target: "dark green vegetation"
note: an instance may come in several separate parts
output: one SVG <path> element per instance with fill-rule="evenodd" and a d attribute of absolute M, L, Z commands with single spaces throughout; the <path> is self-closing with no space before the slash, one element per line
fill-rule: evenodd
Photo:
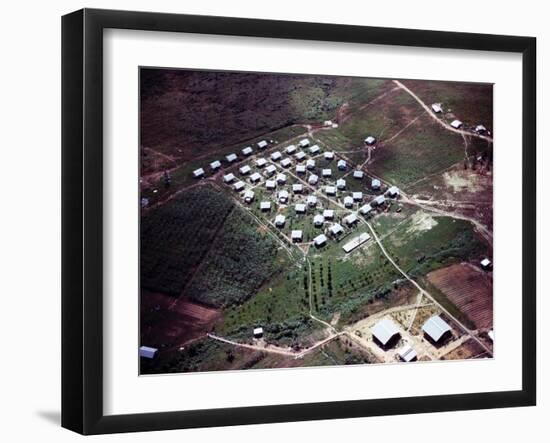
<path fill-rule="evenodd" d="M 284 255 L 280 254 L 278 261 L 277 241 L 266 232 L 259 232 L 257 224 L 241 209 L 235 208 L 226 221 L 218 236 L 212 244 L 209 252 L 186 291 L 186 295 L 196 301 L 217 307 L 224 307 L 242 303 L 256 293 L 263 283 L 271 278 L 277 268 L 285 265 Z"/>
<path fill-rule="evenodd" d="M 152 291 L 157 291 L 172 295 L 178 295 L 192 276 L 195 269 L 207 254 L 212 242 L 232 209 L 233 203 L 223 194 L 216 191 L 209 187 L 199 187 L 190 190 L 176 197 L 172 201 L 153 211 L 141 219 L 140 234 L 140 262 L 141 286 Z"/>
<path fill-rule="evenodd" d="M 433 103 L 442 103 L 445 112 L 450 109 L 455 118 L 459 119 L 467 126 L 474 127 L 478 124 L 483 124 L 488 130 L 492 131 L 493 113 L 493 85 L 489 84 L 450 82 L 446 82 L 414 80 L 402 80 L 403 84 L 414 91 L 415 94 L 429 106 Z"/>
<path fill-rule="evenodd" d="M 438 173 L 465 158 L 464 142 L 461 136 L 450 131 L 445 130 L 427 115 L 420 118 L 401 133 L 396 139 L 377 148 L 371 168 L 374 173 L 399 186 L 406 189 L 406 186 L 430 174 Z"/>

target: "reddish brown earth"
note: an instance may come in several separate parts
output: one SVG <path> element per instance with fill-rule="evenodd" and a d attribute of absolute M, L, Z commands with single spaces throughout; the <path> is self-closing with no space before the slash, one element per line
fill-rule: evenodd
<path fill-rule="evenodd" d="M 467 263 L 461 263 L 444 268 L 431 272 L 427 276 L 430 282 L 440 290 L 475 324 L 478 329 L 491 328 L 493 321 L 493 288 L 491 275 Z"/>

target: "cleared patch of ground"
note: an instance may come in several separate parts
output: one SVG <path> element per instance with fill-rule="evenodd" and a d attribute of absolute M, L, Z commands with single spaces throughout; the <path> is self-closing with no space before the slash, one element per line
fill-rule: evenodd
<path fill-rule="evenodd" d="M 461 310 L 475 325 L 479 329 L 491 328 L 493 321 L 493 288 L 491 275 L 467 263 L 461 263 L 431 272 L 426 276 L 430 282 L 445 294 L 457 308 Z"/>

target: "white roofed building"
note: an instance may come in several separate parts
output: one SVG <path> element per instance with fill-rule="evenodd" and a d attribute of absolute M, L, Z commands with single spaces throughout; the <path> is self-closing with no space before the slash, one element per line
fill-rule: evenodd
<path fill-rule="evenodd" d="M 242 149 L 242 154 L 246 156 L 252 155 L 253 151 L 252 147 L 244 147 L 246 148 Z"/>
<path fill-rule="evenodd" d="M 456 119 L 451 122 L 451 126 L 456 129 L 458 129 L 462 127 L 463 123 L 459 120 L 456 120 Z"/>
<path fill-rule="evenodd" d="M 314 216 L 313 222 L 314 226 L 319 227 L 321 227 L 322 226 L 324 222 L 324 218 L 322 215 L 318 214 Z"/>
<path fill-rule="evenodd" d="M 487 132 L 487 131 L 486 127 L 480 124 L 475 127 L 475 132 L 479 134 L 481 134 Z"/>
<path fill-rule="evenodd" d="M 312 207 L 316 206 L 317 202 L 317 197 L 314 195 L 309 195 L 307 199 L 307 204 Z"/>
<path fill-rule="evenodd" d="M 335 195 L 336 193 L 336 187 L 334 186 L 326 186 L 325 189 L 325 193 L 328 195 Z"/>
<path fill-rule="evenodd" d="M 225 158 L 228 163 L 231 163 L 237 160 L 237 155 L 233 153 L 228 155 Z"/>
<path fill-rule="evenodd" d="M 333 219 L 334 217 L 334 210 L 330 209 L 326 209 L 323 211 L 323 215 L 325 219 Z"/>
<path fill-rule="evenodd" d="M 440 103 L 435 103 L 431 105 L 431 107 L 434 113 L 441 113 L 443 111 Z"/>
<path fill-rule="evenodd" d="M 308 183 L 311 185 L 316 185 L 318 183 L 319 177 L 315 174 L 311 174 L 308 179 Z"/>
<path fill-rule="evenodd" d="M 257 145 L 259 149 L 263 149 L 267 147 L 268 146 L 268 142 L 265 140 L 263 140 L 259 142 L 258 141 Z"/>
<path fill-rule="evenodd" d="M 323 234 L 321 234 L 314 238 L 314 242 L 315 246 L 320 247 L 326 244 L 327 240 L 328 240 L 326 236 Z"/>
<path fill-rule="evenodd" d="M 272 190 L 276 188 L 276 184 L 275 180 L 267 180 L 266 183 L 266 188 L 270 190 Z"/>
<path fill-rule="evenodd" d="M 371 184 L 371 188 L 376 190 L 381 188 L 381 181 L 378 179 L 372 179 Z"/>
<path fill-rule="evenodd" d="M 353 173 L 353 178 L 358 179 L 363 179 L 364 175 L 364 172 L 360 170 L 355 170 Z"/>
<path fill-rule="evenodd" d="M 256 160 L 256 166 L 261 168 L 265 166 L 267 164 L 267 160 L 264 158 L 260 158 Z"/>
<path fill-rule="evenodd" d="M 287 178 L 285 174 L 281 173 L 279 173 L 276 178 L 277 182 L 277 183 L 282 184 L 286 183 Z"/>
<path fill-rule="evenodd" d="M 356 214 L 353 213 L 343 218 L 343 221 L 349 226 L 351 226 L 358 222 L 358 218 Z"/>
<path fill-rule="evenodd" d="M 322 176 L 325 177 L 331 177 L 332 173 L 332 170 L 327 168 L 328 169 L 322 169 Z"/>
<path fill-rule="evenodd" d="M 288 201 L 289 195 L 288 191 L 284 190 L 280 190 L 278 194 L 278 198 L 281 203 L 285 203 Z"/>
<path fill-rule="evenodd" d="M 142 346 L 140 347 L 139 348 L 139 356 L 143 358 L 149 359 L 153 359 L 157 356 L 158 350 L 159 349 L 147 346 Z"/>
<path fill-rule="evenodd" d="M 257 339 L 262 338 L 264 331 L 262 327 L 257 327 L 253 329 L 253 334 L 254 338 L 258 338 Z"/>
<path fill-rule="evenodd" d="M 353 206 L 354 202 L 353 198 L 350 196 L 345 196 L 343 202 L 344 200 L 344 203 L 345 207 L 349 208 Z"/>
<path fill-rule="evenodd" d="M 361 201 L 363 199 L 363 195 L 362 192 L 352 192 L 352 197 L 354 201 Z"/>
<path fill-rule="evenodd" d="M 235 179 L 235 177 L 233 173 L 229 173 L 223 176 L 223 181 L 226 183 L 230 183 L 234 181 Z"/>
<path fill-rule="evenodd" d="M 303 148 L 309 146 L 310 143 L 308 139 L 303 139 L 299 142 L 299 146 Z"/>
<path fill-rule="evenodd" d="M 372 210 L 372 208 L 370 204 L 366 204 L 360 207 L 359 212 L 363 215 L 368 215 Z"/>
<path fill-rule="evenodd" d="M 302 203 L 299 203 L 295 205 L 295 209 L 296 213 L 301 214 L 305 213 L 306 211 L 306 205 Z"/>
<path fill-rule="evenodd" d="M 339 168 L 337 169 L 344 170 L 347 168 L 347 164 L 345 160 L 341 159 L 337 162 L 337 166 Z"/>
<path fill-rule="evenodd" d="M 480 261 L 480 264 L 483 269 L 487 270 L 491 268 L 492 266 L 492 262 L 488 258 L 484 258 L 484 259 Z"/>
<path fill-rule="evenodd" d="M 220 168 L 221 166 L 221 162 L 218 160 L 217 160 L 210 163 L 210 167 L 212 170 L 216 170 Z"/>
<path fill-rule="evenodd" d="M 371 145 L 375 144 L 376 140 L 376 138 L 372 136 L 367 136 L 364 141 L 366 145 Z"/>
<path fill-rule="evenodd" d="M 257 182 L 261 180 L 261 176 L 258 172 L 254 172 L 250 177 L 251 182 Z"/>
<path fill-rule="evenodd" d="M 335 155 L 333 151 L 326 151 L 324 154 L 325 161 L 326 160 L 333 160 Z"/>
<path fill-rule="evenodd" d="M 417 352 L 408 344 L 406 344 L 398 350 L 398 354 L 400 359 L 404 362 L 411 362 L 417 360 Z"/>
<path fill-rule="evenodd" d="M 239 171 L 241 175 L 245 175 L 251 172 L 251 169 L 249 165 L 245 165 L 241 167 L 240 166 Z"/>
<path fill-rule="evenodd" d="M 451 331 L 451 327 L 440 317 L 436 315 L 431 317 L 426 321 L 422 327 L 423 332 L 428 339 L 434 343 L 440 343 L 446 336 L 450 335 Z"/>
<path fill-rule="evenodd" d="M 277 170 L 275 166 L 273 165 L 268 165 L 265 171 L 268 176 L 272 176 L 276 171 Z"/>
<path fill-rule="evenodd" d="M 371 203 L 371 207 L 374 203 L 375 206 L 380 206 L 384 204 L 385 202 L 385 197 L 382 195 L 378 195 L 380 196 L 375 197 Z"/>
<path fill-rule="evenodd" d="M 367 233 L 361 233 L 361 234 L 345 244 L 342 247 L 345 252 L 348 253 L 352 251 L 356 248 L 364 243 L 368 240 L 370 239 L 370 235 Z"/>
<path fill-rule="evenodd" d="M 296 168 L 296 173 L 301 174 L 307 173 L 306 172 L 306 167 L 303 165 L 297 165 Z"/>
<path fill-rule="evenodd" d="M 272 153 L 270 157 L 272 159 L 270 160 L 276 161 L 280 160 L 282 157 L 282 153 L 280 151 L 276 151 Z"/>
<path fill-rule="evenodd" d="M 296 153 L 297 147 L 294 145 L 289 145 L 285 150 L 286 153 L 289 154 L 289 155 L 294 153 L 295 151 Z"/>
<path fill-rule="evenodd" d="M 253 201 L 255 193 L 251 190 L 246 190 L 244 194 L 244 200 L 246 203 L 250 203 Z"/>
<path fill-rule="evenodd" d="M 306 161 L 306 165 L 307 169 L 314 169 L 315 167 L 315 160 L 311 159 L 309 159 Z"/>
<path fill-rule="evenodd" d="M 400 333 L 398 328 L 394 322 L 388 318 L 383 318 L 372 328 L 372 332 L 373 336 L 375 342 L 385 350 L 386 350 L 392 347 L 400 337 Z"/>
<path fill-rule="evenodd" d="M 281 166 L 285 168 L 291 167 L 292 163 L 291 159 L 287 158 L 284 158 L 281 162 Z"/>
<path fill-rule="evenodd" d="M 303 185 L 299 183 L 296 183 L 292 185 L 292 189 L 294 193 L 301 193 L 303 190 Z"/>
<path fill-rule="evenodd" d="M 260 209 L 263 211 L 269 211 L 271 208 L 271 202 L 269 201 L 262 201 L 260 204 Z"/>
<path fill-rule="evenodd" d="M 291 233 L 291 240 L 294 242 L 298 242 L 302 241 L 302 230 L 292 230 Z"/>
<path fill-rule="evenodd" d="M 234 184 L 234 187 L 235 191 L 239 192 L 243 190 L 245 187 L 245 183 L 242 181 L 238 181 L 238 182 Z"/>
<path fill-rule="evenodd" d="M 312 155 L 318 154 L 320 151 L 320 147 L 318 145 L 314 145 L 310 147 L 309 150 Z"/>
<path fill-rule="evenodd" d="M 304 152 L 301 151 L 299 152 L 295 155 L 295 158 L 299 161 L 303 161 L 305 159 L 306 155 Z"/>
<path fill-rule="evenodd" d="M 346 187 L 346 180 L 341 178 L 336 181 L 336 187 L 341 190 L 345 189 Z"/>
<path fill-rule="evenodd" d="M 339 223 L 334 223 L 329 229 L 330 233 L 334 236 L 338 236 L 339 234 L 343 233 L 344 229 L 343 228 Z"/>
<path fill-rule="evenodd" d="M 388 190 L 387 192 L 390 197 L 395 198 L 399 196 L 399 188 L 398 190 L 397 186 L 391 186 Z"/>
<path fill-rule="evenodd" d="M 193 175 L 195 178 L 199 178 L 203 176 L 204 176 L 204 170 L 203 168 L 199 168 L 193 171 Z"/>
<path fill-rule="evenodd" d="M 284 226 L 286 219 L 285 215 L 279 214 L 275 217 L 275 224 L 277 227 L 281 227 Z"/>

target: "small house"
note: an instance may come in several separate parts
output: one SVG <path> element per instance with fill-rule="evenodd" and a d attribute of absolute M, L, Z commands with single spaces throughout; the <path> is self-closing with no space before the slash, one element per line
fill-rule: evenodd
<path fill-rule="evenodd" d="M 323 216 L 325 219 L 329 219 L 332 220 L 334 217 L 334 210 L 330 209 L 325 209 L 323 212 Z"/>
<path fill-rule="evenodd" d="M 376 206 L 380 206 L 384 204 L 385 202 L 385 197 L 382 195 L 378 195 L 380 196 L 375 197 L 371 203 L 371 207 L 372 205 Z"/>
<path fill-rule="evenodd" d="M 254 197 L 254 192 L 251 190 L 246 190 L 244 194 L 244 200 L 246 203 L 250 203 L 253 201 Z"/>
<path fill-rule="evenodd" d="M 199 178 L 204 176 L 204 170 L 203 168 L 199 168 L 195 170 L 194 169 L 193 174 L 194 178 Z"/>
<path fill-rule="evenodd" d="M 435 103 L 431 105 L 432 111 L 435 113 L 441 113 L 443 111 L 440 103 Z"/>
<path fill-rule="evenodd" d="M 349 226 L 351 226 L 358 222 L 358 218 L 356 214 L 349 214 L 348 216 L 344 217 L 343 221 Z"/>
<path fill-rule="evenodd" d="M 462 127 L 463 123 L 459 120 L 456 120 L 456 119 L 451 122 L 451 126 L 456 129 L 458 129 Z"/>
<path fill-rule="evenodd" d="M 394 322 L 388 318 L 383 318 L 373 327 L 372 332 L 374 341 L 383 349 L 385 350 L 389 349 L 395 345 L 400 336 L 400 333 L 398 328 Z"/>
<path fill-rule="evenodd" d="M 370 235 L 367 233 L 361 233 L 361 234 L 350 241 L 343 245 L 343 250 L 347 253 L 349 253 L 370 239 Z"/>
<path fill-rule="evenodd" d="M 261 140 L 261 141 L 257 143 L 257 145 L 259 149 L 263 149 L 267 147 L 268 146 L 268 142 L 265 140 Z"/>
<path fill-rule="evenodd" d="M 251 182 L 255 183 L 260 181 L 261 180 L 261 176 L 258 172 L 254 172 L 250 177 Z"/>
<path fill-rule="evenodd" d="M 406 344 L 398 350 L 398 355 L 400 359 L 404 362 L 411 362 L 417 360 L 417 352 L 408 344 Z"/>
<path fill-rule="evenodd" d="M 399 195 L 399 189 L 395 186 L 391 186 L 388 190 L 387 192 L 390 197 L 393 198 L 397 198 Z"/>
<path fill-rule="evenodd" d="M 280 190 L 278 194 L 278 198 L 281 203 L 286 203 L 288 200 L 289 196 L 288 191 L 284 190 Z"/>
<path fill-rule="evenodd" d="M 332 195 L 332 196 L 336 195 L 336 187 L 332 186 L 326 186 L 325 189 L 325 193 L 328 195 Z"/>
<path fill-rule="evenodd" d="M 299 142 L 299 146 L 302 148 L 308 147 L 310 144 L 309 140 L 307 139 L 303 139 Z"/>
<path fill-rule="evenodd" d="M 343 179 L 338 179 L 336 182 L 336 187 L 340 190 L 344 190 L 346 187 L 346 181 Z"/>
<path fill-rule="evenodd" d="M 221 166 L 221 162 L 218 160 L 217 160 L 210 163 L 210 167 L 212 170 L 216 170 L 220 168 Z"/>
<path fill-rule="evenodd" d="M 376 138 L 372 136 L 367 136 L 364 141 L 365 144 L 371 146 L 375 144 L 376 142 Z"/>
<path fill-rule="evenodd" d="M 286 153 L 290 155 L 296 152 L 297 148 L 295 145 L 289 145 L 285 150 Z"/>
<path fill-rule="evenodd" d="M 292 165 L 292 161 L 288 158 L 284 158 L 281 162 L 281 166 L 285 168 L 287 168 L 291 166 Z"/>
<path fill-rule="evenodd" d="M 276 151 L 272 153 L 270 157 L 272 161 L 277 161 L 281 159 L 282 157 L 282 153 L 280 151 Z"/>
<path fill-rule="evenodd" d="M 230 154 L 225 157 L 227 162 L 230 163 L 231 163 L 237 160 L 237 155 L 233 153 L 231 154 Z"/>
<path fill-rule="evenodd" d="M 488 258 L 484 258 L 480 263 L 481 267 L 485 270 L 490 270 L 492 267 L 492 262 Z"/>
<path fill-rule="evenodd" d="M 332 170 L 330 169 L 322 169 L 322 176 L 325 177 L 331 177 L 332 173 Z"/>
<path fill-rule="evenodd" d="M 335 155 L 333 151 L 328 151 L 324 153 L 324 159 L 327 160 L 333 160 Z"/>
<path fill-rule="evenodd" d="M 264 158 L 260 158 L 256 160 L 256 166 L 260 168 L 264 167 L 267 163 L 267 160 Z"/>
<path fill-rule="evenodd" d="M 282 173 L 278 173 L 276 179 L 277 183 L 282 184 L 286 183 L 287 177 L 286 175 Z"/>
<path fill-rule="evenodd" d="M 353 206 L 354 202 L 353 198 L 351 196 L 347 196 L 345 197 L 344 198 L 344 206 L 348 208 L 351 208 Z"/>
<path fill-rule="evenodd" d="M 238 182 L 234 184 L 234 187 L 235 191 L 239 192 L 243 190 L 245 187 L 245 183 L 242 181 L 238 181 Z"/>
<path fill-rule="evenodd" d="M 265 172 L 267 176 L 272 176 L 276 171 L 277 170 L 275 166 L 274 165 L 270 165 L 266 168 Z"/>
<path fill-rule="evenodd" d="M 295 210 L 297 214 L 302 214 L 306 212 L 306 205 L 302 203 L 299 203 L 295 205 Z"/>
<path fill-rule="evenodd" d="M 315 155 L 319 153 L 320 151 L 320 147 L 318 145 L 314 145 L 309 148 L 309 152 L 313 155 Z"/>
<path fill-rule="evenodd" d="M 301 193 L 303 190 L 303 185 L 299 183 L 296 183 L 292 185 L 292 189 L 293 193 Z"/>
<path fill-rule="evenodd" d="M 381 186 L 381 181 L 378 179 L 372 179 L 371 184 L 371 188 L 374 190 L 379 190 Z"/>
<path fill-rule="evenodd" d="M 425 337 L 434 344 L 441 343 L 447 336 L 451 335 L 451 327 L 443 320 L 437 315 L 431 317 L 426 321 L 422 327 Z"/>
<path fill-rule="evenodd" d="M 316 206 L 317 202 L 317 197 L 314 195 L 309 195 L 307 199 L 307 204 L 311 207 L 312 207 Z"/>
<path fill-rule="evenodd" d="M 296 173 L 301 174 L 307 173 L 306 172 L 306 167 L 303 165 L 297 165 L 296 168 Z"/>
<path fill-rule="evenodd" d="M 305 159 L 306 155 L 304 152 L 301 151 L 299 152 L 295 155 L 295 157 L 297 160 L 298 161 L 303 161 Z"/>
<path fill-rule="evenodd" d="M 139 356 L 142 358 L 150 359 L 154 359 L 156 357 L 158 353 L 158 349 L 156 348 L 151 347 L 147 346 L 143 346 L 139 347 Z"/>
<path fill-rule="evenodd" d="M 363 199 L 363 195 L 362 192 L 353 192 L 352 195 L 353 200 L 356 201 L 361 201 Z"/>
<path fill-rule="evenodd" d="M 339 170 L 346 170 L 347 166 L 347 164 L 345 160 L 341 159 L 337 162 L 337 166 Z"/>
<path fill-rule="evenodd" d="M 252 155 L 253 151 L 252 147 L 248 146 L 250 147 L 244 147 L 246 148 L 242 149 L 242 154 L 246 156 Z"/>
<path fill-rule="evenodd" d="M 249 165 L 245 165 L 241 167 L 240 166 L 239 171 L 241 175 L 245 175 L 251 172 L 251 169 Z"/>
<path fill-rule="evenodd" d="M 326 244 L 327 240 L 328 240 L 326 236 L 324 234 L 320 234 L 320 235 L 314 238 L 314 243 L 316 247 L 320 247 Z"/>
<path fill-rule="evenodd" d="M 266 188 L 269 190 L 272 190 L 276 188 L 276 184 L 275 180 L 267 180 L 265 184 L 266 184 Z"/>
<path fill-rule="evenodd" d="M 368 215 L 372 210 L 372 208 L 370 204 L 364 204 L 359 210 L 359 212 L 363 215 Z"/>
<path fill-rule="evenodd" d="M 311 185 L 316 185 L 318 183 L 319 177 L 315 174 L 311 174 L 308 179 L 308 183 Z"/>
<path fill-rule="evenodd" d="M 262 338 L 264 333 L 264 331 L 262 327 L 257 327 L 253 329 L 253 337 L 257 339 Z"/>
<path fill-rule="evenodd" d="M 275 217 L 275 224 L 277 227 L 281 227 L 284 226 L 286 219 L 285 215 L 279 214 Z"/>
<path fill-rule="evenodd" d="M 313 223 L 315 227 L 320 227 L 322 226 L 324 222 L 324 217 L 320 214 L 318 214 L 314 216 Z"/>
<path fill-rule="evenodd" d="M 270 211 L 271 209 L 271 202 L 269 201 L 262 201 L 260 204 L 260 209 L 263 211 Z"/>
<path fill-rule="evenodd" d="M 486 127 L 480 124 L 475 127 L 475 132 L 479 134 L 483 134 L 487 132 L 487 131 Z"/>
<path fill-rule="evenodd" d="M 230 183 L 234 181 L 235 179 L 235 177 L 233 173 L 229 173 L 225 175 L 224 174 L 223 179 L 224 183 Z"/>
<path fill-rule="evenodd" d="M 292 230 L 291 233 L 291 240 L 294 242 L 301 242 L 302 240 L 302 230 Z"/>
<path fill-rule="evenodd" d="M 364 175 L 364 172 L 359 170 L 355 170 L 353 173 L 353 178 L 358 179 L 363 179 Z"/>
<path fill-rule="evenodd" d="M 309 159 L 306 161 L 306 165 L 307 169 L 311 169 L 310 170 L 315 168 L 315 160 L 311 159 Z"/>
<path fill-rule="evenodd" d="M 335 237 L 341 234 L 344 230 L 342 226 L 340 224 L 336 223 L 329 228 L 331 235 L 335 236 Z"/>

